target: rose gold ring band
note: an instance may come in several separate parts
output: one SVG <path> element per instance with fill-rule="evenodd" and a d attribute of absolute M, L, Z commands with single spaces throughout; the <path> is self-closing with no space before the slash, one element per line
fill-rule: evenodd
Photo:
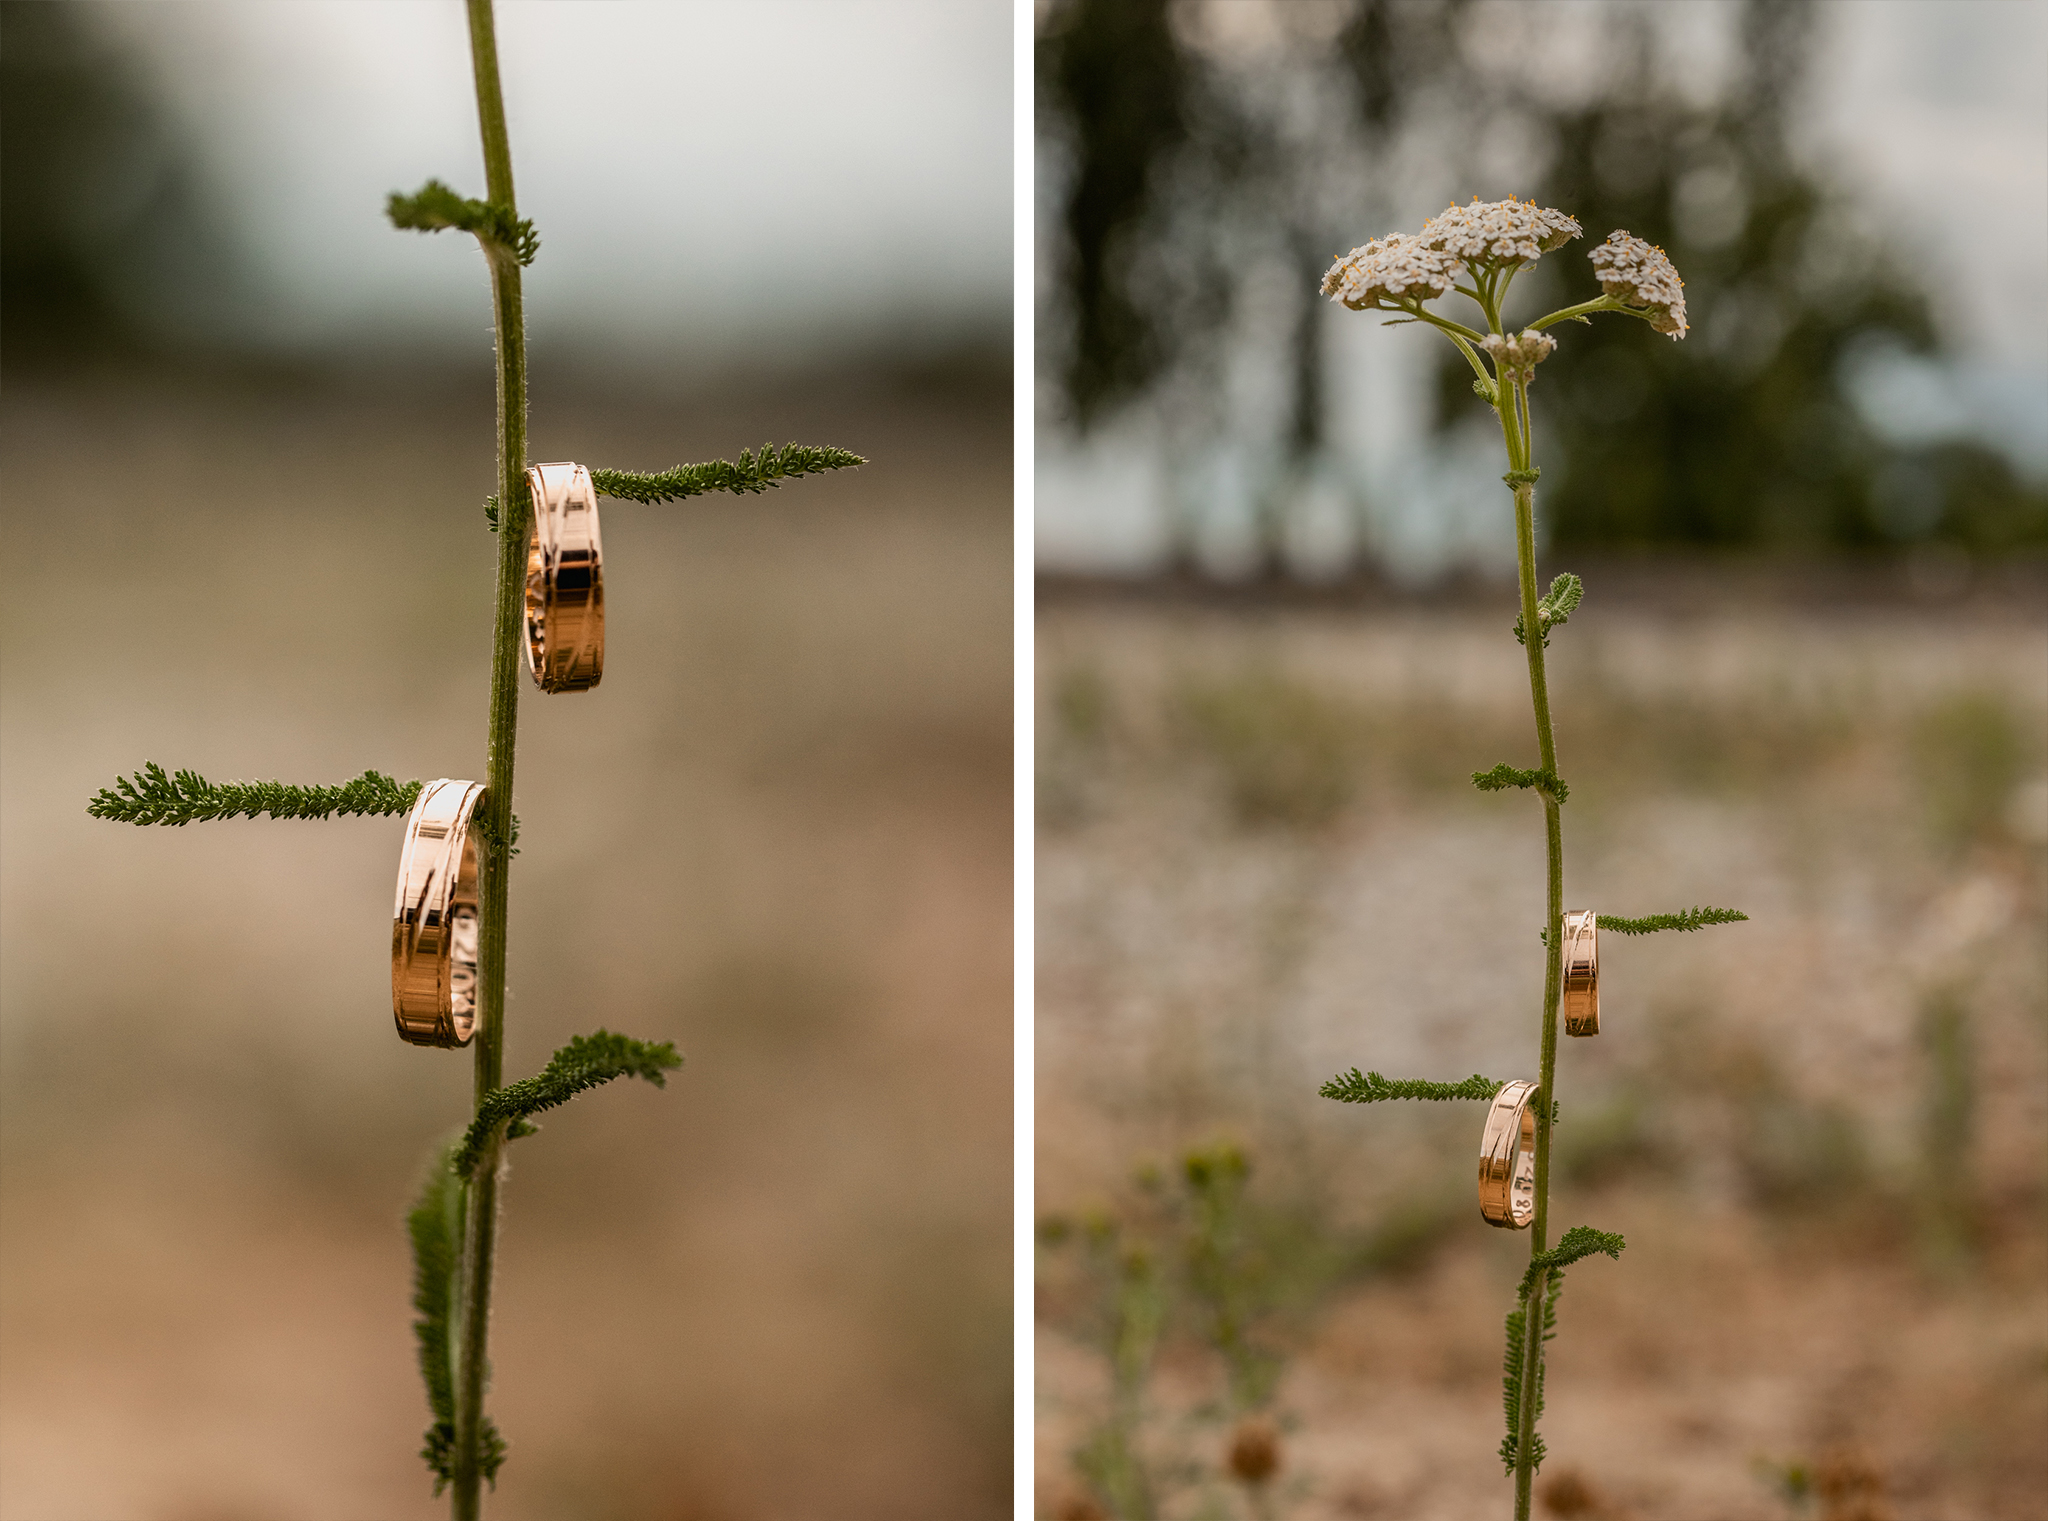
<path fill-rule="evenodd" d="M 1562 1003 L 1567 1035 L 1588 1038 L 1599 1033 L 1597 920 L 1594 911 L 1568 911 L 1563 918 L 1563 969 Z"/>
<path fill-rule="evenodd" d="M 1490 1224 L 1499 1228 L 1522 1229 L 1531 1225 L 1534 1213 L 1535 1116 L 1530 1103 L 1537 1086 L 1525 1079 L 1506 1082 L 1493 1099 L 1485 1123 L 1479 1157 L 1478 1190 L 1482 1217 Z"/>
<path fill-rule="evenodd" d="M 533 508 L 524 596 L 527 662 L 536 683 L 548 693 L 585 691 L 597 685 L 602 675 L 604 644 L 604 610 L 601 549 L 596 496 L 588 470 L 572 462 L 531 465 L 526 473 Z"/>
<path fill-rule="evenodd" d="M 473 811 L 485 788 L 474 782 L 444 779 L 425 783 L 407 819 L 398 873 L 392 948 L 393 1013 L 400 1038 L 415 1044 L 444 1047 L 466 1046 L 474 1032 L 478 974 L 478 861 L 471 826 Z"/>

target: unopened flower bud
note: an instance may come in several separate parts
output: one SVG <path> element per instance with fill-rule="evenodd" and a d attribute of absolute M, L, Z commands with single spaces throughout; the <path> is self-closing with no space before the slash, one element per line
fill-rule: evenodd
<path fill-rule="evenodd" d="M 1494 360 L 1503 378 L 1526 386 L 1532 380 L 1534 368 L 1556 348 L 1556 340 L 1546 333 L 1526 329 L 1520 334 L 1488 334 L 1479 344 Z"/>

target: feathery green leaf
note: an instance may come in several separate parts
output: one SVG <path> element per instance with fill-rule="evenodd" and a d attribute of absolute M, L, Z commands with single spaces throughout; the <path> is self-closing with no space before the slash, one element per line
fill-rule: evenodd
<path fill-rule="evenodd" d="M 421 1318 L 414 1322 L 420 1365 L 431 1412 L 437 1421 L 453 1422 L 454 1378 L 452 1311 L 464 1225 L 464 1189 L 449 1167 L 453 1145 L 441 1149 L 407 1218 L 414 1263 L 413 1303 Z"/>
<path fill-rule="evenodd" d="M 1507 1472 L 1512 1473 L 1517 1465 L 1524 1362 L 1529 1308 L 1525 1298 L 1506 1318 L 1503 1394 L 1506 1434 L 1498 1452 Z M 1555 1337 L 1555 1309 L 1562 1282 L 1560 1277 L 1554 1278 L 1542 1304 L 1537 1307 L 1541 1339 L 1546 1343 Z M 1545 1358 L 1538 1361 L 1534 1394 L 1536 1419 L 1540 1421 L 1544 1408 Z M 1547 1451 L 1540 1431 L 1534 1431 L 1531 1446 L 1533 1471 L 1539 1471 Z"/>
<path fill-rule="evenodd" d="M 1554 1247 L 1533 1255 L 1517 1290 L 1518 1306 L 1507 1316 L 1503 1393 L 1507 1432 L 1498 1452 L 1508 1473 L 1515 1469 L 1518 1454 L 1521 1402 L 1524 1392 L 1523 1364 L 1527 1351 L 1528 1312 L 1539 1274 L 1550 1275 L 1539 1311 L 1541 1341 L 1548 1342 L 1556 1335 L 1556 1308 L 1567 1266 L 1597 1252 L 1618 1260 L 1626 1242 L 1620 1234 L 1604 1232 L 1587 1226 L 1576 1226 L 1565 1232 Z M 1543 1411 L 1544 1357 L 1538 1356 L 1533 1413 L 1539 1421 Z M 1532 1441 L 1532 1469 L 1540 1469 L 1546 1450 L 1539 1432 Z"/>
<path fill-rule="evenodd" d="M 664 1088 L 664 1071 L 683 1065 L 671 1042 L 647 1043 L 600 1029 L 591 1036 L 577 1036 L 556 1052 L 540 1073 L 488 1093 L 478 1106 L 476 1116 L 449 1162 L 456 1173 L 466 1176 L 473 1171 L 498 1124 L 507 1124 L 507 1140 L 535 1133 L 527 1117 L 565 1103 L 576 1094 L 625 1076 L 638 1077 Z"/>
<path fill-rule="evenodd" d="M 1600 913 L 1595 917 L 1599 929 L 1625 935 L 1642 935 L 1668 930 L 1688 932 L 1707 926 L 1747 921 L 1748 915 L 1738 910 L 1697 906 L 1681 912 L 1658 914 L 1640 918 L 1627 918 Z"/>
<path fill-rule="evenodd" d="M 452 1480 L 455 1455 L 455 1429 L 452 1421 L 438 1421 L 425 1432 L 425 1444 L 419 1453 L 436 1477 L 434 1493 L 437 1497 Z M 504 1462 L 508 1448 L 493 1419 L 486 1415 L 482 1419 L 478 1445 L 478 1461 L 481 1474 L 494 1490 L 496 1473 Z"/>
<path fill-rule="evenodd" d="M 1602 1253 L 1617 1261 L 1626 1244 L 1622 1234 L 1604 1232 L 1584 1225 L 1571 1228 L 1548 1251 L 1533 1254 L 1518 1291 L 1524 1299 L 1531 1293 L 1538 1275 L 1547 1272 L 1560 1276 L 1563 1269 L 1593 1253 Z"/>
<path fill-rule="evenodd" d="M 1399 1099 L 1432 1100 L 1491 1100 L 1504 1083 L 1477 1074 L 1460 1082 L 1450 1083 L 1411 1079 L 1387 1079 L 1376 1071 L 1362 1074 L 1354 1068 L 1324 1083 L 1319 1091 L 1321 1096 L 1343 1102 L 1366 1103 Z"/>
<path fill-rule="evenodd" d="M 86 809 L 92 817 L 136 824 L 181 826 L 191 822 L 267 814 L 274 819 L 301 818 L 324 819 L 337 814 L 370 816 L 404 814 L 411 809 L 423 784 L 420 780 L 401 783 L 372 769 L 339 786 L 304 786 L 274 782 L 230 782 L 215 785 L 190 769 L 170 775 L 152 761 L 132 778 L 118 778 L 113 788 L 99 791 Z"/>
<path fill-rule="evenodd" d="M 414 1324 L 420 1367 L 434 1421 L 427 1430 L 420 1455 L 435 1476 L 434 1494 L 439 1495 L 453 1477 L 455 1360 L 454 1311 L 465 1222 L 465 1189 L 450 1167 L 453 1145 L 440 1149 L 407 1220 L 414 1262 L 414 1306 L 420 1317 Z M 486 1417 L 481 1442 L 483 1475 L 493 1484 L 508 1449 L 494 1423 Z"/>
<path fill-rule="evenodd" d="M 596 468 L 589 472 L 595 490 L 606 496 L 651 504 L 682 499 L 715 491 L 758 494 L 779 484 L 781 479 L 863 465 L 867 459 L 846 450 L 828 446 L 805 446 L 792 443 L 779 448 L 765 443 L 758 455 L 744 449 L 735 463 L 719 460 L 678 466 L 666 471 L 649 474 Z"/>
<path fill-rule="evenodd" d="M 1564 625 L 1583 598 L 1584 588 L 1581 579 L 1572 572 L 1564 572 L 1554 578 L 1548 592 L 1538 601 L 1538 621 L 1543 630 L 1543 647 L 1547 648 L 1552 629 Z M 1526 643 L 1523 619 L 1518 615 L 1513 631 L 1519 643 Z"/>
<path fill-rule="evenodd" d="M 507 208 L 495 203 L 462 197 L 437 179 L 430 179 L 412 196 L 393 192 L 387 199 L 387 217 L 400 230 L 439 231 L 449 229 L 465 231 L 512 254 L 521 266 L 532 265 L 540 242 L 530 219 L 519 219 Z"/>
<path fill-rule="evenodd" d="M 1489 771 L 1472 773 L 1472 783 L 1481 791 L 1498 791 L 1513 788 L 1534 789 L 1553 798 L 1561 805 L 1568 799 L 1569 787 L 1553 771 L 1521 769 L 1501 762 Z"/>

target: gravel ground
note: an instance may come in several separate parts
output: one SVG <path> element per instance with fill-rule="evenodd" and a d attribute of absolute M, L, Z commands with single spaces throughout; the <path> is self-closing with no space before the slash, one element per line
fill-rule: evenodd
<path fill-rule="evenodd" d="M 1658 592 L 1642 575 L 1604 610 L 1599 579 L 1550 650 L 1566 805 L 1567 903 L 1631 916 L 1710 903 L 1746 909 L 1750 923 L 1603 944 L 1602 1037 L 1562 1043 L 1555 1221 L 1624 1232 L 1626 1255 L 1573 1269 L 1547 1388 L 1549 1514 L 1710 1521 L 1803 1514 L 1947 1518 L 2048 1517 L 2048 1241 L 2041 1214 L 2048 1174 L 2048 892 L 2048 619 L 2035 592 L 1905 604 L 1802 596 L 1796 579 L 1722 604 Z M 1498 1461 L 1500 1332 L 1525 1239 L 1485 1229 L 1469 1203 L 1477 1105 L 1338 1105 L 1315 1097 L 1320 1081 L 1355 1064 L 1397 1076 L 1533 1075 L 1542 970 L 1541 812 L 1529 794 L 1480 795 L 1462 778 L 1495 762 L 1535 763 L 1509 590 L 1496 600 L 1310 608 L 1061 597 L 1040 607 L 1038 1202 L 1047 1216 L 1123 1218 L 1126 1237 L 1176 1249 L 1133 1171 L 1229 1136 L 1252 1158 L 1247 1218 L 1293 1222 L 1268 1258 L 1326 1261 L 1272 1303 L 1263 1335 L 1289 1358 L 1275 1401 L 1285 1458 L 1265 1500 L 1294 1518 L 1471 1517 L 1509 1507 Z M 1106 1410 L 1106 1363 L 1088 1329 L 1101 1296 L 1063 1250 L 1047 1250 L 1042 1278 L 1039 1461 L 1045 1514 L 1091 1515 L 1069 1456 Z M 1254 1514 L 1220 1474 L 1219 1366 L 1186 1314 L 1168 1325 L 1143 1430 L 1177 1516 Z M 1799 1513 L 1772 1477 L 1797 1462 L 1835 1494 Z"/>

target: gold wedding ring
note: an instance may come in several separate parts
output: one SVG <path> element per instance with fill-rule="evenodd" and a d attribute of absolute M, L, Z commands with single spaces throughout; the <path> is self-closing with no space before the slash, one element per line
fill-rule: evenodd
<path fill-rule="evenodd" d="M 398 874 L 392 949 L 393 1012 L 400 1037 L 414 1044 L 445 1047 L 466 1046 L 474 1032 L 478 976 L 478 895 L 477 852 L 471 829 L 473 811 L 485 788 L 474 782 L 442 779 L 425 783 L 407 819 Z"/>
<path fill-rule="evenodd" d="M 1525 1079 L 1506 1082 L 1493 1099 L 1485 1123 L 1479 1157 L 1478 1190 L 1482 1215 L 1488 1223 L 1499 1228 L 1520 1229 L 1529 1227 L 1534 1215 L 1535 1115 L 1529 1104 L 1537 1086 Z"/>
<path fill-rule="evenodd" d="M 1563 974 L 1562 999 L 1566 1034 L 1577 1037 L 1589 1037 L 1599 1034 L 1597 920 L 1594 911 L 1568 911 L 1563 918 Z"/>
<path fill-rule="evenodd" d="M 533 465 L 526 472 L 533 509 L 524 597 L 527 661 L 535 682 L 548 693 L 584 691 L 597 685 L 602 676 L 604 639 L 602 554 L 595 492 L 587 468 L 565 462 Z"/>

